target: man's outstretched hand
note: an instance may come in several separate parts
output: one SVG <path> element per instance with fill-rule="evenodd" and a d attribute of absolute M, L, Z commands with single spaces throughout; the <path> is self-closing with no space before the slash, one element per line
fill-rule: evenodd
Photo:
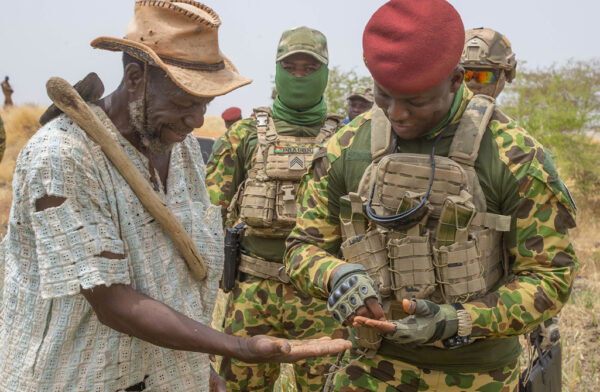
<path fill-rule="evenodd" d="M 307 358 L 325 356 L 337 353 L 352 347 L 352 342 L 342 339 L 332 339 L 328 337 L 324 337 L 319 339 L 290 340 L 262 335 L 258 335 L 251 338 L 241 340 L 240 347 L 240 351 L 236 357 L 246 362 L 254 363 L 263 362 L 295 362 Z"/>

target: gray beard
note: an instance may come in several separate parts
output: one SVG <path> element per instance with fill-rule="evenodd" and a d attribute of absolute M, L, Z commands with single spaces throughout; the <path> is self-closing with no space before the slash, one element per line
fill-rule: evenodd
<path fill-rule="evenodd" d="M 160 141 L 160 132 L 149 128 L 145 123 L 144 108 L 143 98 L 133 101 L 128 104 L 128 116 L 130 125 L 138 136 L 142 144 L 150 154 L 161 154 L 171 150 L 173 144 L 165 144 Z"/>

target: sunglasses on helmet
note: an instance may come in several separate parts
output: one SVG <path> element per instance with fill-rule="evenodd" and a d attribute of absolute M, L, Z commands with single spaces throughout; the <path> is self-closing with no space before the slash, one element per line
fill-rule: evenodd
<path fill-rule="evenodd" d="M 481 84 L 489 84 L 493 83 L 497 81 L 499 77 L 499 71 L 497 70 L 476 71 L 470 70 L 465 70 L 464 81 L 469 82 L 473 80 Z"/>

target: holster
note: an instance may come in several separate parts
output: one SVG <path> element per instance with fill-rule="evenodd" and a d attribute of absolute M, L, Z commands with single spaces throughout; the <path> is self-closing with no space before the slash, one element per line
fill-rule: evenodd
<path fill-rule="evenodd" d="M 560 337 L 558 326 L 558 318 L 555 317 L 544 322 L 531 332 L 528 337 L 535 349 L 537 356 L 533 361 L 530 373 L 527 369 L 523 371 L 520 377 L 519 388 L 519 392 L 560 392 L 562 384 L 561 354 Z"/>
<path fill-rule="evenodd" d="M 529 377 L 525 378 L 525 371 L 521 375 L 519 392 L 561 392 L 561 348 L 560 344 L 555 344 L 550 350 L 540 351 L 540 355 L 535 359 Z"/>
<path fill-rule="evenodd" d="M 240 262 L 240 243 L 246 225 L 242 222 L 234 227 L 225 229 L 224 248 L 224 267 L 222 283 L 222 289 L 226 294 L 233 289 L 237 277 L 238 269 Z"/>

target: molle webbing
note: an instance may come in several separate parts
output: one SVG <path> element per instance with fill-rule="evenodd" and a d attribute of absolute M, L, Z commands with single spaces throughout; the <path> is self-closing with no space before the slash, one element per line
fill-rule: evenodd
<path fill-rule="evenodd" d="M 439 300 L 461 302 L 482 294 L 491 288 L 502 276 L 506 269 L 501 250 L 502 233 L 510 230 L 511 217 L 487 213 L 485 197 L 474 168 L 482 138 L 494 109 L 494 99 L 484 96 L 475 96 L 468 104 L 455 132 L 448 157 L 435 156 L 435 173 L 428 201 L 432 211 L 423 222 L 407 231 L 386 229 L 371 222 L 363 223 L 363 217 L 358 212 L 357 205 L 372 195 L 372 206 L 378 215 L 394 215 L 405 210 L 407 197 L 417 203 L 422 198 L 429 184 L 431 173 L 430 156 L 423 154 L 394 153 L 395 139 L 390 123 L 379 108 L 373 110 L 371 128 L 371 151 L 373 162 L 363 175 L 354 202 L 341 202 L 340 215 L 344 240 L 342 251 L 346 258 L 360 259 L 375 272 L 373 278 L 381 284 L 380 274 L 387 268 L 391 276 L 392 290 L 397 298 L 415 295 L 420 298 L 428 297 L 436 285 Z M 382 251 L 372 241 L 377 238 L 387 249 L 388 266 L 381 259 Z M 352 214 L 342 213 L 344 204 L 350 204 Z"/>
<path fill-rule="evenodd" d="M 484 95 L 475 95 L 468 104 L 462 117 L 453 139 L 448 156 L 451 159 L 461 164 L 469 178 L 469 182 L 472 186 L 471 193 L 473 197 L 473 202 L 479 211 L 487 211 L 487 205 L 485 196 L 478 180 L 477 174 L 474 168 L 478 155 L 480 144 L 488 124 L 495 109 L 495 100 L 491 97 Z"/>
<path fill-rule="evenodd" d="M 327 118 L 316 137 L 303 137 L 287 136 L 278 134 L 270 109 L 263 107 L 254 110 L 257 130 L 257 141 L 255 153 L 247 177 L 238 190 L 229 209 L 233 214 L 239 211 L 238 217 L 247 224 L 246 235 L 273 238 L 285 238 L 290 232 L 294 225 L 296 217 L 296 196 L 299 183 L 312 161 L 316 148 L 327 140 L 337 129 L 341 121 L 340 116 L 331 116 Z"/>
<path fill-rule="evenodd" d="M 404 196 L 404 192 L 399 192 L 399 189 L 409 189 L 414 192 L 425 192 L 428 186 L 431 173 L 429 156 L 422 154 L 392 154 L 382 158 L 377 166 L 374 180 L 376 184 L 373 198 L 374 202 L 381 205 L 384 214 L 395 214 Z M 446 197 L 459 195 L 462 187 L 466 184 L 468 179 L 465 173 L 458 164 L 447 158 L 435 156 L 436 167 L 433 186 L 429 198 L 431 204 L 433 208 L 433 216 L 439 217 L 442 205 Z"/>
<path fill-rule="evenodd" d="M 475 96 L 468 104 L 453 137 L 448 157 L 435 155 L 435 172 L 427 203 L 430 209 L 419 224 L 407 229 L 384 225 L 368 219 L 361 211 L 366 199 L 372 197 L 370 204 L 376 214 L 389 216 L 401 213 L 422 201 L 430 182 L 432 170 L 430 156 L 423 154 L 395 153 L 396 137 L 388 120 L 380 109 L 374 108 L 371 123 L 371 152 L 373 161 L 363 174 L 357 193 L 340 198 L 340 219 L 344 241 L 340 247 L 345 259 L 365 266 L 367 272 L 380 288 L 382 296 L 389 305 L 388 318 L 397 319 L 394 311 L 404 298 L 426 298 L 438 303 L 465 302 L 483 295 L 494 287 L 508 269 L 502 248 L 502 232 L 510 230 L 511 217 L 488 213 L 486 200 L 474 167 L 478 154 L 480 144 L 494 109 L 494 100 L 484 96 Z M 408 363 L 420 363 L 421 359 L 418 355 L 414 360 L 408 359 Z M 355 330 L 359 338 L 364 338 L 362 330 Z"/>
<path fill-rule="evenodd" d="M 495 109 L 495 100 L 491 97 L 483 95 L 475 95 L 469 102 L 454 137 L 450 150 L 449 157 L 458 162 L 473 166 L 477 158 L 480 144 L 486 128 Z M 395 138 L 392 131 L 391 124 L 382 110 L 378 107 L 374 107 L 372 112 L 371 127 L 371 150 L 373 161 L 377 162 L 383 155 L 393 152 Z"/>
<path fill-rule="evenodd" d="M 475 95 L 468 104 L 453 139 L 448 157 L 456 161 L 473 167 L 478 156 L 479 148 L 485 131 L 495 109 L 495 102 L 494 98 L 484 95 Z"/>
<path fill-rule="evenodd" d="M 239 271 L 254 276 L 264 279 L 269 279 L 279 281 L 283 283 L 289 283 L 289 278 L 285 270 L 285 266 L 281 263 L 271 262 L 256 258 L 241 253 L 241 259 L 239 267 Z"/>
<path fill-rule="evenodd" d="M 316 137 L 306 137 L 282 136 L 278 134 L 269 108 L 259 108 L 254 110 L 257 126 L 257 137 L 256 160 L 251 170 L 264 173 L 256 173 L 262 180 L 271 179 L 299 181 L 311 163 L 314 153 L 314 149 L 334 134 L 340 123 L 340 116 L 328 116 Z"/>

